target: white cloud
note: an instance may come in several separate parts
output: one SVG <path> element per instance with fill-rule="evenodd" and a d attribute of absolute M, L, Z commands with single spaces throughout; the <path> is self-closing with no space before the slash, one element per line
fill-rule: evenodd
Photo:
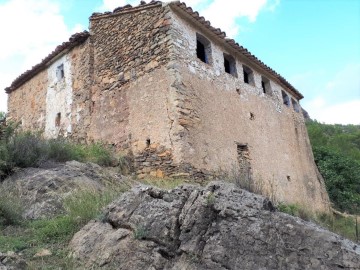
<path fill-rule="evenodd" d="M 220 0 L 183 0 L 186 4 L 186 5 L 191 7 L 211 22 L 213 27 L 220 28 L 228 34 L 226 35 L 234 38 L 240 31 L 240 27 L 236 22 L 236 20 L 242 17 L 246 17 L 251 23 L 255 22 L 258 15 L 262 10 L 274 11 L 279 4 L 281 0 L 226 0 L 228 1 Z M 139 0 L 103 0 L 102 6 L 100 8 L 101 11 L 112 11 L 114 8 L 122 6 L 126 4 L 137 5 L 139 4 Z"/>
<path fill-rule="evenodd" d="M 326 90 L 331 92 L 332 95 L 340 94 L 344 96 L 350 96 L 348 95 L 354 96 L 354 95 L 360 98 L 360 63 L 356 64 L 351 63 L 347 65 L 338 71 L 332 79 L 326 85 Z"/>
<path fill-rule="evenodd" d="M 341 67 L 336 71 L 332 73 L 321 70 L 307 70 L 305 73 L 296 75 L 291 77 L 290 81 L 303 93 L 305 97 L 301 104 L 309 113 L 311 118 L 327 123 L 354 124 L 360 124 L 360 63 L 350 63 Z"/>
<path fill-rule="evenodd" d="M 199 11 L 208 20 L 211 22 L 214 27 L 220 28 L 227 33 L 227 36 L 234 37 L 239 33 L 240 27 L 236 20 L 242 17 L 246 17 L 251 23 L 255 22 L 257 17 L 261 10 L 265 8 L 268 0 L 254 0 L 250 1 L 246 0 L 230 0 L 226 1 L 220 0 L 215 0 L 210 3 L 210 5 Z"/>
<path fill-rule="evenodd" d="M 60 12 L 60 6 L 58 2 L 53 0 L 8 0 L 4 2 L 0 2 L 0 35 L 3 39 L 0 43 L 0 62 L 1 60 L 0 72 L 2 75 L 0 82 L 0 111 L 6 110 L 6 101 L 7 97 L 3 89 L 11 84 L 11 81 L 32 66 L 38 63 L 52 51 L 55 47 L 68 39 L 71 34 L 78 30 L 84 28 L 78 24 L 73 30 L 68 29 Z"/>
<path fill-rule="evenodd" d="M 341 103 L 332 105 L 326 104 L 327 103 L 320 97 L 308 102 L 309 108 L 308 106 L 308 111 L 312 119 L 316 119 L 320 122 L 331 124 L 353 124 L 360 125 L 360 99 Z"/>

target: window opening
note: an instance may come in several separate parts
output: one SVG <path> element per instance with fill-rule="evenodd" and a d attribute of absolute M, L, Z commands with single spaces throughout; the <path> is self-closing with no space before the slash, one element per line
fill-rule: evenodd
<path fill-rule="evenodd" d="M 234 58 L 230 55 L 224 54 L 224 66 L 225 72 L 230 74 L 236 77 L 237 77 L 236 62 Z"/>
<path fill-rule="evenodd" d="M 211 63 L 211 46 L 209 41 L 204 37 L 197 33 L 196 35 L 197 39 L 197 46 L 196 50 L 197 56 L 202 62 L 209 64 Z"/>
<path fill-rule="evenodd" d="M 263 93 L 268 94 L 270 95 L 272 91 L 271 90 L 270 80 L 265 77 L 262 76 L 261 87 L 262 85 Z"/>
<path fill-rule="evenodd" d="M 150 138 L 146 139 L 146 143 L 147 147 L 149 147 L 151 143 L 150 139 L 148 139 Z"/>
<path fill-rule="evenodd" d="M 58 80 L 62 80 L 60 79 L 64 78 L 64 65 L 62 64 L 58 66 L 56 70 L 56 76 Z"/>
<path fill-rule="evenodd" d="M 243 66 L 243 72 L 244 78 L 244 82 L 248 84 L 254 85 L 254 76 L 253 72 L 249 67 L 245 66 Z"/>
<path fill-rule="evenodd" d="M 297 102 L 293 99 L 291 99 L 294 111 L 299 112 L 300 110 L 299 111 L 299 106 Z"/>
<path fill-rule="evenodd" d="M 283 104 L 287 106 L 288 107 L 290 106 L 290 102 L 289 97 L 286 92 L 282 91 Z"/>
<path fill-rule="evenodd" d="M 59 113 L 61 112 L 57 113 L 55 120 L 55 126 L 58 127 L 60 126 L 61 120 L 61 113 Z"/>

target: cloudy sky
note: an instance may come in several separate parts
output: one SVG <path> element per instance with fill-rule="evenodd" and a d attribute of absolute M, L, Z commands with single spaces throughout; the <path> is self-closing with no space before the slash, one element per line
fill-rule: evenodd
<path fill-rule="evenodd" d="M 183 1 L 199 12 L 216 27 L 220 28 L 263 61 L 283 76 L 305 96 L 301 104 L 315 120 L 328 123 L 360 124 L 360 1 L 354 0 L 189 0 Z M 92 12 L 112 10 L 127 3 L 136 5 L 141 1 L 109 0 L 0 0 L 0 111 L 6 111 L 6 95 L 3 90 L 19 75 L 39 62 L 58 45 L 68 39 L 70 35 L 88 28 L 88 18 Z"/>

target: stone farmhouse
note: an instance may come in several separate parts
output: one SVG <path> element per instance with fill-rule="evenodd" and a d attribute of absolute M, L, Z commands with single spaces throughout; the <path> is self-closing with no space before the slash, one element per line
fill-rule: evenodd
<path fill-rule="evenodd" d="M 40 63 L 21 75 L 5 90 L 8 94 L 8 117 L 14 121 L 19 121 L 25 130 L 40 130 L 48 138 L 63 136 L 81 142 L 99 141 L 112 145 L 116 150 L 133 155 L 137 174 L 140 178 L 149 174 L 157 177 L 172 176 L 185 176 L 201 178 L 221 172 L 233 172 L 238 177 L 256 182 L 266 193 L 271 194 L 281 201 L 303 204 L 314 210 L 326 210 L 329 202 L 322 178 L 316 168 L 299 102 L 304 97 L 290 83 L 233 40 L 227 38 L 224 32 L 214 27 L 196 12 L 179 1 L 167 3 L 156 1 L 147 4 L 142 1 L 137 7 L 127 5 L 110 12 L 91 14 L 89 31 L 76 34 L 57 48 Z"/>

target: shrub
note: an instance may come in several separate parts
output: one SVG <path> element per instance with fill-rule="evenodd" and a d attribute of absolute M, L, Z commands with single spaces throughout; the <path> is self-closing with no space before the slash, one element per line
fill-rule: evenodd
<path fill-rule="evenodd" d="M 7 148 L 12 162 L 15 166 L 24 168 L 27 167 L 37 167 L 41 165 L 45 161 L 48 159 L 48 150 L 47 143 L 37 135 L 26 132 L 27 133 L 20 133 L 15 135 L 10 138 L 7 144 Z"/>
<path fill-rule="evenodd" d="M 96 163 L 101 166 L 110 166 L 114 164 L 115 160 L 112 153 L 110 149 L 103 144 L 99 143 L 95 143 L 89 145 L 85 147 L 85 156 L 87 157 L 87 161 L 88 161 Z"/>
<path fill-rule="evenodd" d="M 20 202 L 18 198 L 12 193 L 2 188 L 0 190 L 0 226 L 15 225 L 19 225 L 22 221 L 22 214 L 23 210 Z"/>
<path fill-rule="evenodd" d="M 74 160 L 82 162 L 93 162 L 103 166 L 110 166 L 116 164 L 116 160 L 112 151 L 103 144 L 99 143 L 84 145 L 73 143 L 64 138 L 46 140 L 41 137 L 40 134 L 33 134 L 29 132 L 15 132 L 16 126 L 17 125 L 9 124 L 0 134 L 2 134 L 0 141 L 0 179 L 4 178 L 12 172 L 15 167 L 38 167 L 48 160 L 51 160 L 59 162 Z M 123 171 L 130 171 L 131 168 L 129 159 L 123 158 L 118 161 Z"/>
<path fill-rule="evenodd" d="M 277 209 L 281 212 L 287 213 L 288 214 L 294 216 L 300 217 L 301 219 L 309 221 L 310 220 L 313 218 L 313 215 L 309 212 L 299 205 L 295 204 L 286 204 L 281 202 L 277 205 Z"/>
<path fill-rule="evenodd" d="M 50 139 L 48 142 L 48 149 L 49 153 L 48 158 L 54 160 L 54 161 L 63 162 L 72 160 L 83 161 L 85 160 L 85 151 L 84 151 L 82 146 L 72 143 L 65 139 L 61 138 L 59 139 Z"/>

